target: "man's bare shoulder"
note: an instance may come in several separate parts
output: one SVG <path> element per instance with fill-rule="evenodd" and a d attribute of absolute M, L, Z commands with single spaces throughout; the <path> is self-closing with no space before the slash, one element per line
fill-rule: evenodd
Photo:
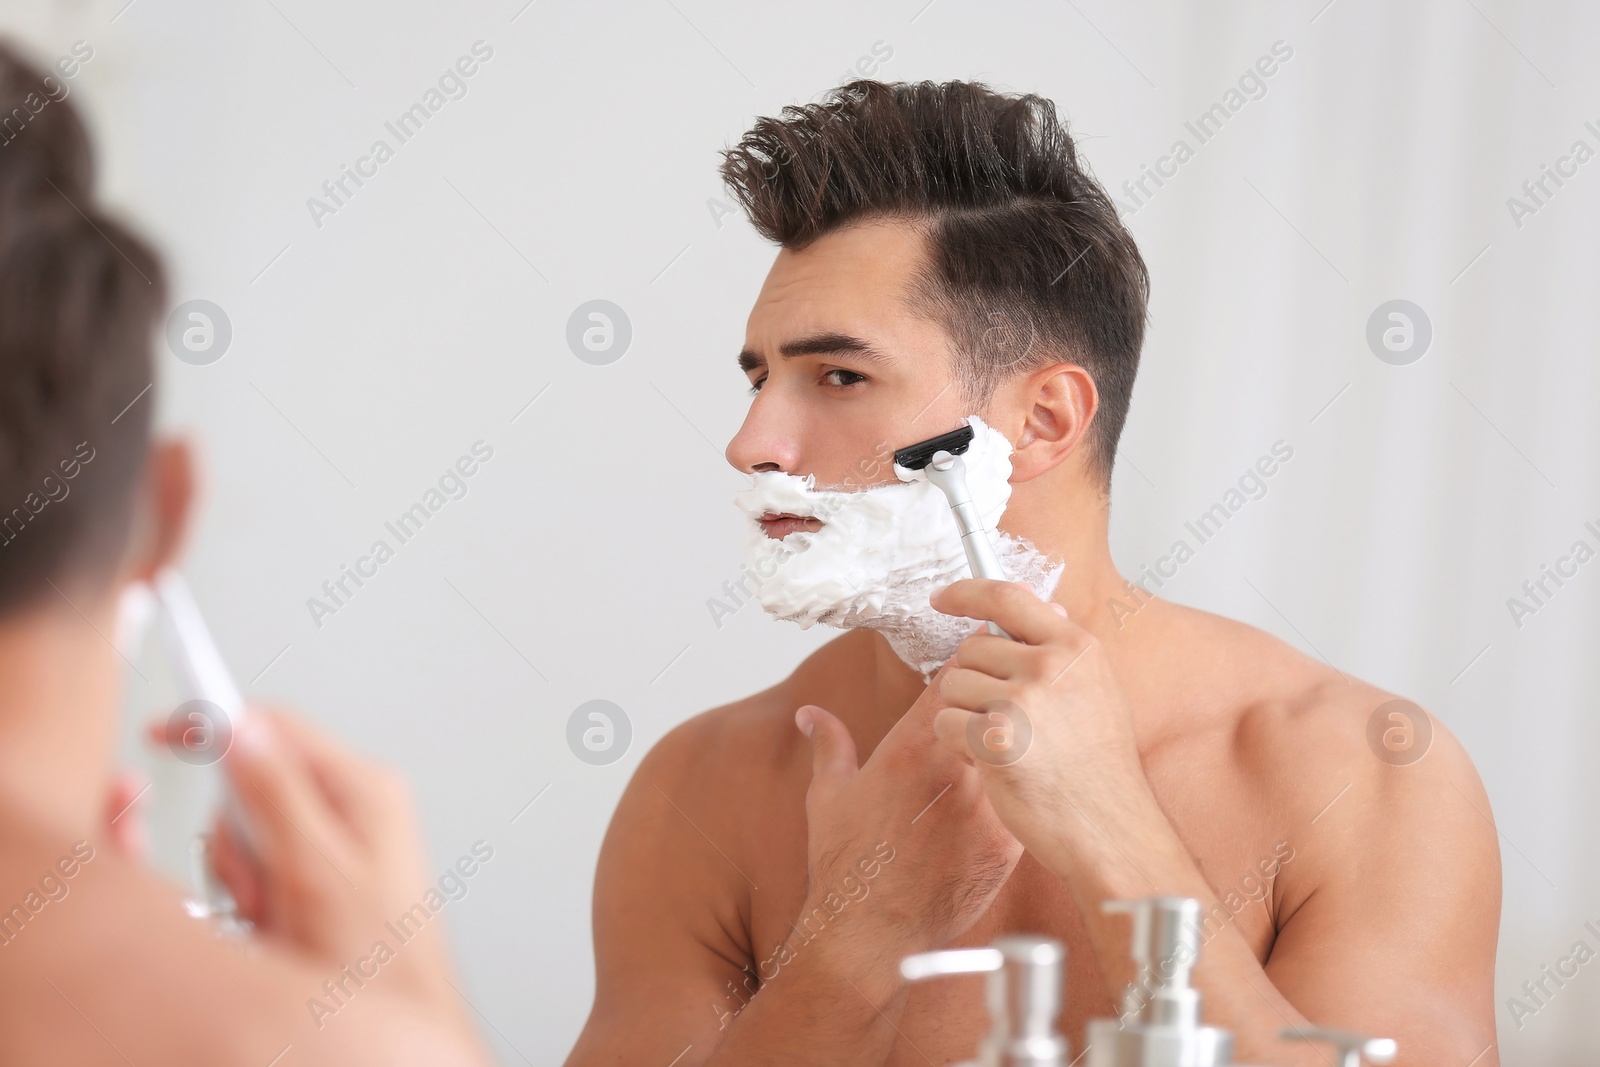
<path fill-rule="evenodd" d="M 1215 696 L 1214 708 L 1232 730 L 1236 752 L 1264 775 L 1276 772 L 1302 781 L 1309 772 L 1326 771 L 1329 775 L 1371 779 L 1387 768 L 1441 764 L 1425 773 L 1471 771 L 1470 759 L 1441 721 L 1414 702 L 1337 668 L 1252 625 L 1197 609 L 1174 606 L 1171 643 L 1182 650 L 1180 658 L 1191 666 L 1184 676 L 1205 685 Z"/>
<path fill-rule="evenodd" d="M 1333 861 L 1346 864 L 1352 851 L 1405 845 L 1423 835 L 1489 856 L 1497 848 L 1487 798 L 1469 754 L 1439 718 L 1421 705 L 1334 667 L 1251 625 L 1206 612 L 1181 607 L 1173 622 L 1186 658 L 1209 664 L 1195 678 L 1221 696 L 1216 710 L 1226 735 L 1230 759 L 1261 804 L 1270 805 L 1303 839 L 1319 829 L 1344 844 L 1321 851 Z"/>
<path fill-rule="evenodd" d="M 63 1055 L 73 1062 L 91 1062 L 107 1048 L 83 1020 L 89 1017 L 100 1028 L 115 1030 L 124 1047 L 158 1047 L 161 1032 L 175 1032 L 186 1011 L 172 1010 L 170 1020 L 154 1009 L 158 990 L 179 996 L 194 976 L 178 971 L 178 963 L 203 964 L 186 934 L 199 924 L 185 916 L 177 894 L 131 865 L 104 842 L 87 840 L 40 821 L 12 805 L 0 804 L 0 1025 L 10 1036 L 23 1063 Z M 225 1049 L 213 1026 L 192 1027 L 186 1038 L 195 1048 Z M 111 996 L 105 975 L 139 973 L 142 981 Z"/>
<path fill-rule="evenodd" d="M 686 944 L 689 960 L 708 947 L 716 960 L 742 959 L 750 950 L 746 931 L 749 887 L 765 883 L 772 864 L 790 861 L 795 847 L 804 862 L 804 806 L 811 765 L 809 744 L 793 722 L 805 687 L 802 680 L 825 649 L 815 653 L 786 678 L 764 690 L 695 715 L 662 735 L 640 762 L 615 809 L 601 850 L 596 877 L 597 944 L 603 970 L 622 983 L 637 969 L 636 951 L 642 939 L 657 945 Z"/>
<path fill-rule="evenodd" d="M 787 679 L 767 689 L 699 713 L 669 730 L 642 759 L 637 777 L 646 777 L 658 785 L 673 784 L 700 793 L 708 790 L 742 792 L 789 762 L 798 733 L 793 722 L 794 706 L 786 706 Z"/>
<path fill-rule="evenodd" d="M 800 769 L 809 775 L 810 748 L 795 726 L 794 714 L 803 703 L 818 703 L 831 708 L 830 687 L 847 685 L 846 665 L 857 653 L 858 635 L 843 634 L 812 653 L 786 677 L 769 688 L 693 716 L 665 734 L 641 762 L 639 774 L 692 787 L 694 792 L 733 791 L 747 797 Z"/>
<path fill-rule="evenodd" d="M 330 973 L 291 958 L 274 943 L 235 944 L 185 912 L 179 890 L 124 856 L 103 839 L 77 837 L 0 798 L 0 1033 L 5 1034 L 6 1064 L 133 1062 L 185 1067 L 236 1062 L 268 1063 L 291 1043 L 306 1064 L 460 1064 L 464 1061 L 452 1038 L 380 989 L 367 992 L 340 1011 L 340 1026 L 322 1032 L 305 1006 Z"/>

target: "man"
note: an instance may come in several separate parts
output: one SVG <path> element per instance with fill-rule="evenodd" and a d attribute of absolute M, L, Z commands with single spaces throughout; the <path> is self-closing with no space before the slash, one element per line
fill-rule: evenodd
<path fill-rule="evenodd" d="M 986 944 L 1004 932 L 1048 933 L 1069 950 L 1062 1026 L 1079 1054 L 1088 1019 L 1115 1015 L 1131 971 L 1127 918 L 1102 912 L 1105 901 L 1171 894 L 1201 898 L 1206 940 L 1195 975 L 1207 1023 L 1234 1031 L 1237 1062 L 1288 1065 L 1331 1063 L 1328 1050 L 1278 1039 L 1284 1029 L 1337 1026 L 1398 1039 L 1402 1064 L 1495 1064 L 1492 975 L 1499 907 L 1499 856 L 1486 798 L 1468 757 L 1437 721 L 1424 759 L 1379 759 L 1367 740 L 1369 723 L 1393 697 L 1246 625 L 1164 601 L 1121 577 L 1108 552 L 1108 485 L 1143 338 L 1147 285 L 1144 262 L 1048 101 L 967 84 L 853 84 L 757 125 L 726 157 L 723 174 L 758 230 L 782 246 L 750 315 L 741 362 L 756 395 L 727 456 L 742 472 L 815 476 L 815 485 L 879 492 L 897 476 L 869 458 L 955 428 L 974 413 L 1013 444 L 1010 502 L 998 527 L 1065 565 L 1049 606 L 1021 584 L 965 579 L 932 597 L 939 613 L 997 622 L 1016 642 L 978 631 L 926 684 L 873 629 L 855 629 L 824 646 L 773 688 L 691 719 L 646 756 L 618 807 L 601 854 L 594 896 L 597 998 L 569 1064 L 941 1064 L 969 1058 L 988 1024 L 977 978 L 905 985 L 897 961 L 929 948 Z M 1032 725 L 1031 747 L 1015 762 L 976 757 L 971 720 L 1000 701 Z M 825 529 L 826 514 L 763 515 L 768 537 Z"/>
<path fill-rule="evenodd" d="M 426 896 L 429 883 L 403 785 L 393 773 L 356 759 L 293 718 L 261 711 L 242 725 L 225 762 L 254 838 L 253 859 L 225 832 L 218 839 L 218 869 L 258 932 L 244 945 L 185 913 L 180 893 L 118 850 L 134 817 L 112 774 L 124 667 L 113 644 L 120 593 L 174 559 L 187 520 L 194 476 L 182 445 L 150 442 L 151 335 L 164 303 L 161 266 L 142 240 L 105 215 L 93 196 L 88 139 L 75 109 L 54 83 L 0 44 L 0 115 L 21 115 L 0 151 L 0 679 L 0 1046 L 5 1064 L 322 1065 L 460 1065 L 488 1063 L 453 988 L 443 939 L 435 924 L 401 942 L 383 927 Z"/>

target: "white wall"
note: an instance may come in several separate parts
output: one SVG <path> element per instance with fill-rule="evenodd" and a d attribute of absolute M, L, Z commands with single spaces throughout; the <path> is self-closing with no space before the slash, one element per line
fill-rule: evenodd
<path fill-rule="evenodd" d="M 884 41 L 886 79 L 977 77 L 1056 99 L 1099 175 L 1114 189 L 1157 158 L 1277 40 L 1294 51 L 1253 99 L 1129 220 L 1154 272 L 1152 327 L 1114 487 L 1113 548 L 1128 573 L 1151 561 L 1278 438 L 1295 457 L 1165 591 L 1175 599 L 1241 618 L 1427 707 L 1463 739 L 1486 781 L 1503 841 L 1505 891 L 1498 1016 L 1507 1062 L 1592 1063 L 1600 979 L 1589 966 L 1519 1030 L 1504 1000 L 1600 921 L 1600 870 L 1592 844 L 1600 563 L 1590 563 L 1519 629 L 1505 602 L 1600 519 L 1596 281 L 1600 161 L 1588 163 L 1519 227 L 1505 201 L 1579 139 L 1600 150 L 1599 11 L 1591 4 L 1463 0 L 1193 4 L 811 3 L 783 8 L 692 0 L 585 6 L 548 0 L 427 4 L 80 0 L 8 6 L 2 21 L 48 58 L 84 38 L 96 53 L 73 84 L 98 133 L 108 195 L 169 253 L 176 300 L 208 298 L 232 319 L 232 349 L 209 367 L 161 356 L 163 418 L 203 437 L 215 475 L 187 569 L 228 657 L 255 697 L 285 700 L 411 772 L 440 867 L 483 837 L 497 854 L 449 914 L 470 995 L 506 1063 L 558 1061 L 577 1034 L 593 987 L 587 930 L 591 869 L 611 808 L 636 761 L 664 731 L 695 712 L 768 685 L 831 633 L 801 633 L 746 609 L 718 629 L 705 603 L 739 569 L 740 519 L 728 497 L 744 481 L 719 456 L 748 402 L 732 358 L 770 252 L 738 217 L 715 218 L 717 152 L 759 115 L 815 95 Z M 314 626 L 307 600 L 480 438 L 495 458 L 335 616 Z M 305 201 L 358 157 L 478 39 L 494 56 L 337 214 L 314 223 Z M 624 307 L 634 331 L 626 357 L 608 367 L 581 363 L 564 342 L 568 314 L 595 297 Z M 1425 357 L 1408 367 L 1380 363 L 1364 340 L 1371 311 L 1397 297 L 1425 308 L 1435 336 Z M 566 747 L 567 715 L 595 697 L 626 709 L 635 738 L 619 763 L 589 767 Z M 171 797 L 187 786 L 171 769 L 157 772 Z"/>

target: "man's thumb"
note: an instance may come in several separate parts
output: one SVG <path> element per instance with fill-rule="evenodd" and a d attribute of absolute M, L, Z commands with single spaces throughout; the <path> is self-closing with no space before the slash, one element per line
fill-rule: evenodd
<path fill-rule="evenodd" d="M 826 779 L 845 780 L 854 774 L 859 767 L 854 742 L 849 731 L 839 719 L 817 705 L 804 705 L 796 712 L 796 724 L 810 739 L 812 747 L 813 782 Z"/>

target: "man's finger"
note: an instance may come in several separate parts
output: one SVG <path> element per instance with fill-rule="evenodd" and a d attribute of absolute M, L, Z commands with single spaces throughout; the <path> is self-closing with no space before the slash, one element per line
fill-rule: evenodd
<path fill-rule="evenodd" d="M 945 707 L 938 712 L 933 721 L 933 729 L 939 745 L 949 754 L 973 764 L 973 756 L 968 743 L 968 732 L 973 713 L 959 707 Z"/>
<path fill-rule="evenodd" d="M 268 918 L 264 913 L 265 896 L 261 883 L 261 874 L 246 850 L 238 840 L 234 830 L 226 818 L 219 817 L 210 835 L 208 853 L 213 872 L 234 899 L 239 915 L 263 930 L 268 927 Z"/>
<path fill-rule="evenodd" d="M 960 668 L 977 671 L 1001 680 L 1010 680 L 1024 674 L 1031 657 L 1030 646 L 981 631 L 963 640 L 951 662 Z"/>
<path fill-rule="evenodd" d="M 796 724 L 807 735 L 811 741 L 813 770 L 812 789 L 832 790 L 850 780 L 859 768 L 854 741 L 848 730 L 837 717 L 816 705 L 804 705 L 796 711 Z"/>
<path fill-rule="evenodd" d="M 1013 638 L 1034 645 L 1071 638 L 1084 632 L 1033 593 L 1031 589 L 1019 583 L 987 579 L 959 579 L 930 596 L 930 604 L 944 614 L 995 622 Z"/>
<path fill-rule="evenodd" d="M 369 779 L 376 772 L 374 767 L 347 752 L 319 731 L 293 716 L 262 707 L 252 707 L 245 713 L 248 717 L 268 720 L 276 739 L 288 749 L 322 792 L 330 806 L 348 822 L 369 822 L 375 809 L 381 813 L 381 799 L 374 798 Z M 151 721 L 145 727 L 146 740 L 176 752 L 191 745 L 192 723 L 168 717 Z M 235 736 L 240 724 L 230 724 Z"/>
<path fill-rule="evenodd" d="M 365 827 L 385 818 L 385 809 L 393 800 L 384 789 L 377 788 L 381 770 L 378 766 L 357 756 L 319 729 L 297 716 L 271 712 L 271 721 L 283 743 L 297 754 L 314 782 L 322 791 L 335 810 L 347 821 Z"/>
<path fill-rule="evenodd" d="M 308 846 L 325 857 L 337 849 L 338 838 L 326 799 L 309 774 L 300 755 L 278 732 L 276 717 L 252 711 L 237 725 L 233 743 L 223 762 L 252 831 L 252 843 L 264 865 L 273 870 L 287 860 L 303 860 Z"/>
<path fill-rule="evenodd" d="M 945 706 L 975 713 L 991 702 L 1007 699 L 1012 688 L 1009 684 L 977 670 L 959 668 L 948 673 L 941 681 L 941 692 Z"/>

